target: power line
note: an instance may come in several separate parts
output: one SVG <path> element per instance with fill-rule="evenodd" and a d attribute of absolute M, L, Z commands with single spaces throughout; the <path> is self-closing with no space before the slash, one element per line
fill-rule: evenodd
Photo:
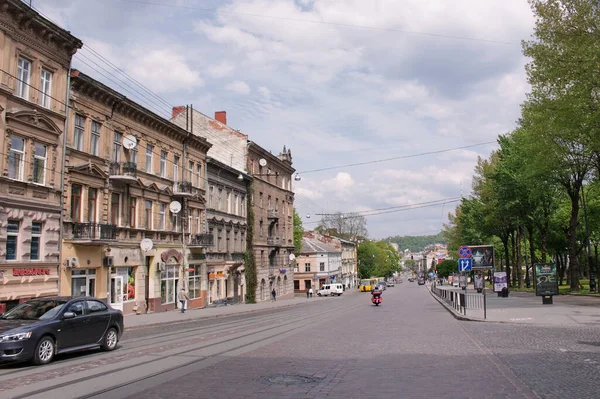
<path fill-rule="evenodd" d="M 247 16 L 257 18 L 280 20 L 325 25 L 354 28 L 373 30 L 379 31 L 400 33 L 449 39 L 453 39 L 467 41 L 491 43 L 516 46 L 520 46 L 520 42 L 512 42 L 496 40 L 451 35 L 434 33 L 413 31 L 394 28 L 385 28 L 381 27 L 364 25 L 341 23 L 326 21 L 312 20 L 297 18 L 277 16 L 273 16 L 258 14 L 230 11 L 192 6 L 169 4 L 165 4 L 148 1 L 136 0 L 120 0 L 125 2 L 142 4 L 170 8 L 176 8 L 207 12 L 218 14 Z"/>
<path fill-rule="evenodd" d="M 357 163 L 343 165 L 309 170 L 298 172 L 299 175 L 318 172 L 324 171 L 365 165 L 386 162 L 394 160 L 404 159 L 429 155 L 442 153 L 459 150 L 497 143 L 494 141 L 489 141 L 470 145 L 439 150 L 401 156 L 382 159 Z"/>
<path fill-rule="evenodd" d="M 374 212 L 405 208 L 411 207 L 415 205 L 424 205 L 431 204 L 435 205 L 439 203 L 440 204 L 444 204 L 450 201 L 457 201 L 461 199 L 461 197 L 449 197 L 451 198 L 440 199 L 436 200 L 404 205 L 393 206 L 384 208 L 380 208 L 363 211 L 339 213 L 327 214 L 317 214 L 320 216 L 336 216 L 340 215 L 344 217 L 356 217 L 365 216 L 370 213 Z"/>

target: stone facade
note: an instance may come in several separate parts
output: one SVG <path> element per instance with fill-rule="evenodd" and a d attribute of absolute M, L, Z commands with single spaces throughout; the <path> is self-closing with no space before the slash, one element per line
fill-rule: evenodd
<path fill-rule="evenodd" d="M 253 177 L 251 193 L 255 223 L 254 228 L 254 248 L 257 267 L 257 291 L 256 296 L 258 301 L 269 300 L 271 289 L 275 288 L 278 298 L 292 298 L 294 274 L 289 256 L 294 252 L 293 233 L 293 212 L 294 194 L 292 190 L 292 176 L 295 170 L 292 166 L 292 159 L 291 152 L 284 147 L 283 151 L 277 157 L 255 143 L 250 141 L 248 145 L 247 167 L 249 172 Z"/>
<path fill-rule="evenodd" d="M 61 195 L 61 174 L 63 158 L 63 133 L 66 111 L 66 92 L 71 56 L 82 46 L 82 42 L 68 32 L 42 17 L 20 0 L 4 0 L 0 9 L 0 118 L 2 173 L 0 177 L 0 312 L 30 298 L 58 294 L 59 287 Z"/>
<path fill-rule="evenodd" d="M 190 307 L 202 307 L 206 305 L 207 275 L 205 262 L 190 264 L 191 252 L 201 252 L 205 246 L 206 226 L 205 213 L 206 153 L 211 146 L 205 139 L 191 134 L 79 71 L 73 71 L 71 79 L 72 90 L 66 153 L 65 202 L 62 295 L 91 295 L 107 299 L 113 306 L 126 312 L 162 311 L 177 308 L 176 294 L 182 286 L 191 294 Z M 140 246 L 141 240 L 152 241 L 152 248 L 145 251 Z"/>

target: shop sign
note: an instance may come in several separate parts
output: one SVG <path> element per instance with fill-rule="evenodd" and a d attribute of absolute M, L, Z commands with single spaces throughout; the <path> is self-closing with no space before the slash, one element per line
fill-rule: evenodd
<path fill-rule="evenodd" d="M 224 277 L 224 272 L 222 271 L 218 271 L 215 273 L 209 273 L 209 279 L 222 278 Z"/>
<path fill-rule="evenodd" d="M 50 275 L 52 269 L 48 268 L 14 268 L 13 271 L 13 276 L 31 276 Z"/>

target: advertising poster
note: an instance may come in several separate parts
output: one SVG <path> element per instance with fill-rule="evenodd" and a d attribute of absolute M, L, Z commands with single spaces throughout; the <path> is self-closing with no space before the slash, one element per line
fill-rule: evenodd
<path fill-rule="evenodd" d="M 494 272 L 494 292 L 501 292 L 503 288 L 508 288 L 507 280 L 507 276 L 506 272 Z"/>
<path fill-rule="evenodd" d="M 484 279 L 482 275 L 480 274 L 476 274 L 475 276 L 474 283 L 475 289 L 483 289 L 484 287 Z"/>
<path fill-rule="evenodd" d="M 470 246 L 472 253 L 472 269 L 494 269 L 494 246 Z"/>
<path fill-rule="evenodd" d="M 556 264 L 537 264 L 534 266 L 534 270 L 536 282 L 536 296 L 550 296 L 559 294 L 558 286 L 557 271 Z"/>

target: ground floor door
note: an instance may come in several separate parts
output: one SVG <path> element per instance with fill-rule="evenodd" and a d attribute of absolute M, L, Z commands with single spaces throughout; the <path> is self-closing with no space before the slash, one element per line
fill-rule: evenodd
<path fill-rule="evenodd" d="M 111 275 L 110 286 L 110 305 L 114 308 L 123 311 L 123 276 L 115 275 Z"/>

